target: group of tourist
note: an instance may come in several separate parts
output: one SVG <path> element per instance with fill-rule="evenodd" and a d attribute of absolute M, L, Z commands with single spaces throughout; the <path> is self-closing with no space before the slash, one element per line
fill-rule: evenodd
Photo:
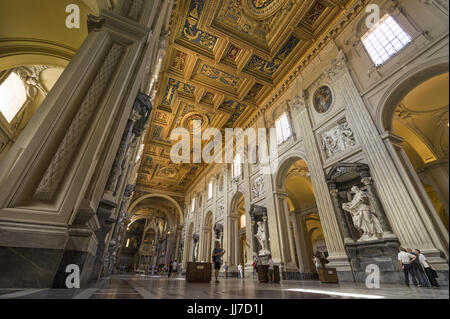
<path fill-rule="evenodd" d="M 432 265 L 422 253 L 417 249 L 412 250 L 408 248 L 407 249 L 400 247 L 399 249 L 398 258 L 400 265 L 403 269 L 405 278 L 405 282 L 408 287 L 410 286 L 409 276 L 411 276 L 413 284 L 418 287 L 429 287 L 438 288 L 439 285 L 436 279 L 438 276 L 436 271 Z"/>
<path fill-rule="evenodd" d="M 219 283 L 218 277 L 222 264 L 222 257 L 225 253 L 225 250 L 221 248 L 220 242 L 217 241 L 214 249 L 212 255 L 212 259 L 214 264 L 215 282 Z M 275 282 L 275 274 L 274 270 L 275 268 L 274 263 L 271 257 L 272 256 L 268 256 L 268 262 L 267 260 L 268 270 L 268 281 Z M 239 262 L 238 267 L 238 277 L 243 280 L 244 277 L 244 272 L 243 265 Z M 253 269 L 253 277 L 257 274 L 258 263 L 258 259 L 255 257 L 254 261 L 252 265 Z M 228 266 L 226 262 L 224 265 L 224 273 L 226 279 L 228 276 Z"/>

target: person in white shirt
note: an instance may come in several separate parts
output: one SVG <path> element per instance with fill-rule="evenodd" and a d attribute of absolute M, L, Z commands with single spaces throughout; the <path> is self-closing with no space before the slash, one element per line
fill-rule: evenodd
<path fill-rule="evenodd" d="M 437 274 L 433 267 L 429 262 L 425 256 L 418 249 L 414 249 L 415 253 L 419 256 L 419 261 L 421 265 L 425 271 L 427 277 L 432 287 L 437 288 L 441 287 L 440 286 L 436 279 L 437 275 Z"/>
<path fill-rule="evenodd" d="M 174 260 L 171 265 L 172 270 L 173 274 L 174 272 L 176 277 L 177 271 L 178 263 Z"/>
<path fill-rule="evenodd" d="M 413 281 L 413 284 L 417 286 L 418 284 L 417 280 L 415 276 L 414 270 L 411 264 L 411 262 L 415 260 L 417 257 L 411 254 L 407 253 L 405 249 L 401 247 L 399 247 L 398 259 L 401 267 L 403 269 L 405 278 L 405 282 L 408 287 L 409 287 L 409 275 L 410 273 Z"/>
<path fill-rule="evenodd" d="M 268 265 L 269 266 L 268 269 L 268 278 L 270 282 L 274 282 L 274 263 L 271 257 L 272 256 L 269 256 Z"/>
<path fill-rule="evenodd" d="M 241 263 L 239 263 L 238 268 L 238 272 L 239 278 L 243 279 L 243 267 Z"/>

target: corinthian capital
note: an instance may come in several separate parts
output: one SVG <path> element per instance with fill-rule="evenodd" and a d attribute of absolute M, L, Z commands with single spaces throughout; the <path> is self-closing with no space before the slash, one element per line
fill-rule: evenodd
<path fill-rule="evenodd" d="M 290 104 L 293 110 L 297 112 L 299 112 L 306 108 L 307 106 L 306 102 L 306 98 L 305 94 L 303 90 L 301 90 L 295 97 L 293 101 Z"/>
<path fill-rule="evenodd" d="M 337 56 L 331 61 L 331 65 L 325 69 L 325 75 L 326 75 L 333 81 L 337 80 L 338 79 L 343 75 L 348 72 L 348 68 L 346 63 L 346 59 L 345 55 L 342 50 L 340 50 Z"/>

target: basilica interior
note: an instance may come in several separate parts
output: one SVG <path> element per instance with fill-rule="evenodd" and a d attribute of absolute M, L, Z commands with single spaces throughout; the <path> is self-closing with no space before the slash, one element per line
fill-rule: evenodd
<path fill-rule="evenodd" d="M 449 4 L 444 0 L 101 0 L 0 0 L 0 296 L 57 298 L 52 289 L 67 288 L 68 265 L 78 266 L 81 291 L 77 297 L 104 298 L 113 287 L 129 298 L 171 298 L 161 287 L 173 289 L 175 298 L 215 298 L 196 288 L 190 289 L 183 280 L 189 263 L 213 263 L 213 249 L 218 242 L 225 251 L 219 277 L 230 281 L 221 286 L 223 298 L 234 298 L 233 289 L 249 289 L 241 298 L 305 298 L 319 287 L 319 274 L 313 259 L 320 254 L 327 260 L 326 268 L 335 269 L 342 290 L 357 295 L 364 289 L 368 266 L 376 265 L 382 290 L 369 293 L 391 298 L 448 298 L 448 291 L 404 291 L 404 274 L 397 257 L 400 247 L 420 250 L 435 270 L 440 286 L 448 286 L 449 234 Z M 266 296 L 255 278 L 253 262 L 266 263 L 270 258 L 279 269 L 281 285 Z M 179 129 L 189 132 L 187 158 L 181 161 L 176 146 L 180 141 Z M 166 283 L 167 267 L 177 261 L 176 281 Z M 323 291 L 312 296 L 328 298 L 341 295 Z M 238 139 L 246 140 L 243 153 L 237 148 Z M 230 145 L 231 159 L 224 155 Z"/>

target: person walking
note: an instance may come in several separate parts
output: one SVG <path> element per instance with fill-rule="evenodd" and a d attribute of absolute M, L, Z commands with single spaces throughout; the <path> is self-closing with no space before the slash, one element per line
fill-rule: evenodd
<path fill-rule="evenodd" d="M 421 253 L 419 249 L 415 249 L 414 251 L 419 257 L 419 261 L 424 270 L 429 282 L 433 288 L 439 288 L 440 286 L 436 279 L 437 278 L 437 274 L 434 268 L 424 255 Z"/>
<path fill-rule="evenodd" d="M 411 275 L 413 282 L 413 284 L 417 286 L 418 284 L 412 267 L 411 260 L 415 258 L 417 258 L 413 255 L 408 253 L 405 248 L 399 247 L 398 259 L 401 267 L 403 270 L 405 279 L 405 283 L 408 287 L 410 286 L 409 281 L 409 275 Z"/>
<path fill-rule="evenodd" d="M 171 266 L 172 261 L 169 262 L 168 271 L 168 277 L 169 279 L 172 271 L 172 264 Z"/>
<path fill-rule="evenodd" d="M 226 279 L 228 276 L 228 268 L 229 268 L 226 262 L 224 264 L 224 273 Z"/>
<path fill-rule="evenodd" d="M 225 253 L 225 250 L 220 247 L 220 242 L 218 241 L 216 241 L 216 246 L 213 251 L 212 257 L 213 257 L 214 266 L 215 270 L 215 282 L 218 283 L 219 283 L 218 277 L 221 266 L 222 261 L 222 257 Z"/>

